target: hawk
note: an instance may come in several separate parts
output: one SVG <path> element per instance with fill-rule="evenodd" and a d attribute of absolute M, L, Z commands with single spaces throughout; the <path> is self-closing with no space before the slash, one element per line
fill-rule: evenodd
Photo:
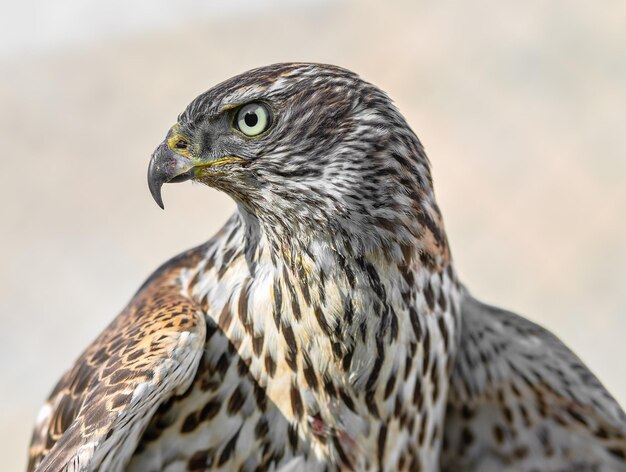
<path fill-rule="evenodd" d="M 148 173 L 149 188 L 160 207 L 163 183 L 193 180 L 226 192 L 237 203 L 237 210 L 213 239 L 166 262 L 146 281 L 120 315 L 95 339 L 58 383 L 37 418 L 30 449 L 29 471 L 202 471 L 467 470 L 626 471 L 626 418 L 620 407 L 582 362 L 553 335 L 523 318 L 476 301 L 462 285 L 455 271 L 423 146 L 388 96 L 350 71 L 330 65 L 291 63 L 259 68 L 227 80 L 193 100 L 152 155 Z"/>

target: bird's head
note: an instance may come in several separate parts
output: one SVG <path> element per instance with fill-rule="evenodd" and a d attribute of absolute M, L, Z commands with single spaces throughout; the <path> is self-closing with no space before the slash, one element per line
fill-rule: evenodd
<path fill-rule="evenodd" d="M 359 78 L 356 74 L 335 66 L 317 64 L 289 63 L 255 69 L 221 83 L 198 97 L 190 103 L 153 154 L 148 173 L 149 187 L 156 202 L 162 207 L 161 188 L 164 183 L 191 180 L 225 191 L 236 201 L 240 209 L 260 221 L 262 226 L 283 235 L 300 235 L 315 232 L 351 234 L 363 239 L 375 239 L 413 237 L 430 224 L 430 230 L 439 225 L 428 163 L 420 142 L 390 100 L 381 90 Z"/>

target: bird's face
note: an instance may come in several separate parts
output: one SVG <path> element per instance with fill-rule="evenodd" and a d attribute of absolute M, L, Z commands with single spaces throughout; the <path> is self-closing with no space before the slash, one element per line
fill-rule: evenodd
<path fill-rule="evenodd" d="M 411 203 L 410 193 L 429 180 L 428 166 L 419 142 L 385 94 L 347 70 L 332 66 L 313 64 L 279 64 L 250 71 L 226 81 L 196 98 L 186 109 L 153 154 L 148 173 L 149 187 L 156 202 L 162 207 L 161 188 L 164 183 L 192 180 L 223 190 L 232 196 L 240 206 L 271 225 L 299 227 L 324 225 L 341 220 L 359 225 L 376 220 L 383 225 L 402 212 L 400 206 Z"/>

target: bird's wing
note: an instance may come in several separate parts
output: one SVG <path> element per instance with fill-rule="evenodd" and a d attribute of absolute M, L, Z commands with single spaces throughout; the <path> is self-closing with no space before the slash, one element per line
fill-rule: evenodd
<path fill-rule="evenodd" d="M 73 368 L 64 375 L 39 413 L 29 452 L 28 471 L 49 472 L 99 470 L 114 471 L 122 469 L 131 456 L 145 427 L 159 405 L 173 395 L 183 393 L 192 382 L 202 355 L 206 329 L 204 318 L 199 307 L 183 295 L 175 279 L 175 271 L 166 269 L 158 272 L 137 294 L 125 309 L 78 359 Z"/>
<path fill-rule="evenodd" d="M 515 314 L 482 304 L 466 294 L 462 303 L 462 325 L 460 347 L 451 382 L 442 459 L 442 470 L 538 470 L 550 472 L 561 471 L 626 471 L 626 416 L 617 403 L 584 364 L 556 337 L 541 327 Z"/>

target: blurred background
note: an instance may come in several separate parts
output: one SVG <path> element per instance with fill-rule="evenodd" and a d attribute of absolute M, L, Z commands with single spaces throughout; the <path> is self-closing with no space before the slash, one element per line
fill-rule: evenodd
<path fill-rule="evenodd" d="M 389 92 L 422 140 L 431 158 L 436 188 L 457 265 L 466 284 L 481 299 L 514 310 L 555 331 L 592 369 L 622 404 L 626 406 L 626 287 L 626 2 L 606 0 L 601 6 L 584 0 L 526 1 L 331 1 L 189 0 L 176 2 L 75 0 L 3 2 L 0 24 L 0 132 L 2 168 L 0 191 L 0 453 L 4 470 L 23 470 L 35 413 L 61 374 L 126 303 L 149 273 L 167 258 L 210 237 L 235 208 L 227 196 L 197 185 L 166 186 L 164 212 L 152 200 L 145 181 L 150 154 L 189 101 L 214 84 L 250 68 L 280 61 L 312 61 L 334 63 L 352 69 Z"/>

